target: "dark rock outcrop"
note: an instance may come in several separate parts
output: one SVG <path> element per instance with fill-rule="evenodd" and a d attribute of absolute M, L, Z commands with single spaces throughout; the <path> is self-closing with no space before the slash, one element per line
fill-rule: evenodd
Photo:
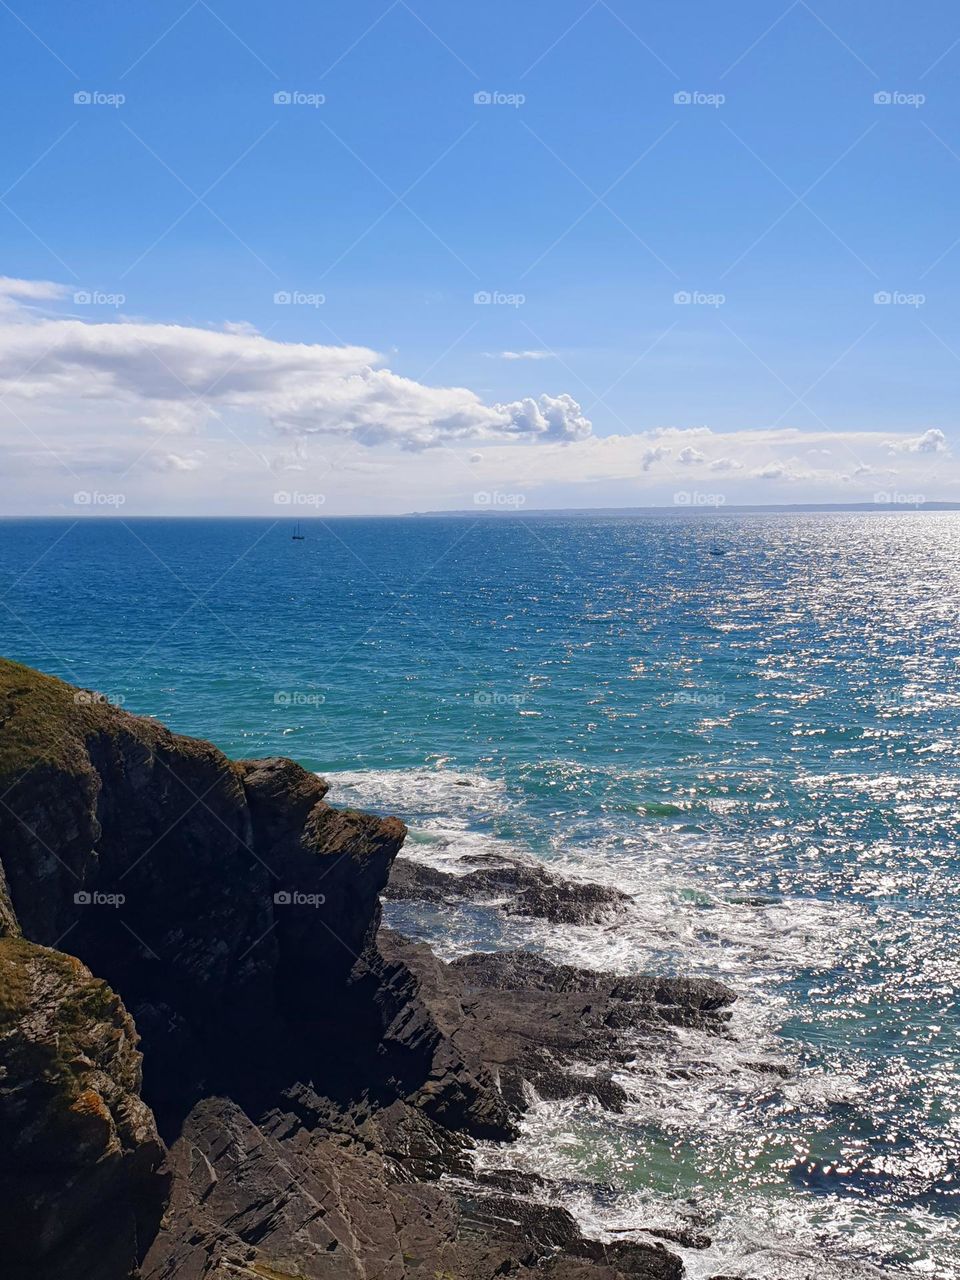
<path fill-rule="evenodd" d="M 562 878 L 534 864 L 478 854 L 485 865 L 464 873 L 443 872 L 421 862 L 400 856 L 394 864 L 383 896 L 389 899 L 410 899 L 437 904 L 465 901 L 488 903 L 506 914 L 542 918 L 558 924 L 588 924 L 609 920 L 615 911 L 630 902 L 630 896 L 614 888 L 587 881 Z"/>
<path fill-rule="evenodd" d="M 141 1062 L 134 1023 L 113 991 L 73 957 L 10 936 L 0 941 L 0 1256 L 3 1276 L 125 1276 L 133 1260 L 156 1233 L 169 1180 L 158 1171 L 164 1152 L 151 1112 L 141 1099 Z"/>
<path fill-rule="evenodd" d="M 402 823 L 329 807 L 325 783 L 288 760 L 232 762 L 210 744 L 188 739 L 25 668 L 0 661 L 0 1257 L 9 1280 L 188 1280 L 380 1278 L 384 1280 L 549 1276 L 559 1280 L 680 1280 L 681 1263 L 658 1243 L 587 1241 L 563 1208 L 539 1202 L 529 1175 L 476 1181 L 471 1156 L 473 1138 L 510 1139 L 529 1084 L 548 1097 L 590 1092 L 612 1107 L 622 1099 L 604 1073 L 639 1029 L 667 1035 L 672 1024 L 719 1028 L 731 996 L 718 984 L 617 978 L 548 964 L 524 953 L 471 957 L 445 966 L 425 946 L 381 932 L 379 898 L 404 835 Z"/>
<path fill-rule="evenodd" d="M 463 1059 L 481 1063 L 513 1107 L 524 1108 L 530 1085 L 545 1100 L 591 1095 L 611 1110 L 621 1110 L 626 1098 L 621 1086 L 611 1079 L 611 1067 L 628 1062 L 637 1052 L 638 1033 L 661 1038 L 678 1026 L 721 1032 L 729 1019 L 734 993 L 712 980 L 625 977 L 552 964 L 544 958 L 524 951 L 474 954 L 444 965 L 427 946 L 381 929 L 379 950 L 417 975 L 420 998 Z"/>

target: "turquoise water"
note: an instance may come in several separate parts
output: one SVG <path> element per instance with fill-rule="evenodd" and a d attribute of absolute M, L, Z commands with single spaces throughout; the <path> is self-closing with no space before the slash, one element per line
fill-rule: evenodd
<path fill-rule="evenodd" d="M 411 823 L 414 855 L 451 868 L 468 852 L 507 851 L 629 888 L 638 904 L 613 926 L 560 930 L 467 908 L 453 915 L 393 904 L 388 919 L 431 940 L 443 953 L 521 943 L 594 967 L 716 974 L 741 993 L 729 1043 L 686 1035 L 668 1052 L 643 1051 L 624 1079 L 632 1103 L 619 1118 L 572 1103 L 535 1106 L 519 1147 L 483 1157 L 549 1170 L 567 1182 L 570 1204 L 599 1232 L 697 1213 L 712 1223 L 713 1248 L 685 1256 L 691 1276 L 925 1275 L 960 1277 L 958 950 L 960 739 L 960 515 L 839 513 L 615 518 L 349 520 L 305 522 L 306 542 L 271 521 L 0 521 L 1 651 L 244 756 L 285 753 L 334 778 L 336 799 L 399 813 Z"/>

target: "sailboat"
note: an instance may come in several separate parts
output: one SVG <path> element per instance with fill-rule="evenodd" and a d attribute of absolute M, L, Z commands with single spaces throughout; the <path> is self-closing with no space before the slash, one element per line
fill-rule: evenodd
<path fill-rule="evenodd" d="M 305 536 L 301 533 L 301 523 L 298 521 L 293 535 L 291 535 L 292 540 L 299 541 L 305 540 Z"/>

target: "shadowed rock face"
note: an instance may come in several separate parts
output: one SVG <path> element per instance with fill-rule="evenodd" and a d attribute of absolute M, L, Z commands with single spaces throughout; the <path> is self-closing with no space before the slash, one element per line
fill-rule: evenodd
<path fill-rule="evenodd" d="M 0 1254 L 5 1280 L 236 1280 L 237 1276 L 315 1280 L 376 1275 L 384 1280 L 553 1276 L 558 1280 L 679 1279 L 680 1262 L 659 1245 L 587 1242 L 564 1211 L 475 1182 L 468 1194 L 437 1185 L 441 1173 L 471 1177 L 471 1137 L 511 1138 L 526 1079 L 558 1097 L 587 1091 L 616 1106 L 615 1094 L 575 1075 L 570 1064 L 583 1061 L 584 1030 L 615 1057 L 623 1028 L 692 1020 L 712 1025 L 731 996 L 715 984 L 635 983 L 553 967 L 519 952 L 443 965 L 424 947 L 379 930 L 379 897 L 405 833 L 401 822 L 331 808 L 324 783 L 289 760 L 231 762 L 210 744 L 182 737 L 15 664 L 0 662 Z M 535 1046 L 522 1019 L 532 1025 L 549 1018 L 555 1031 Z"/>

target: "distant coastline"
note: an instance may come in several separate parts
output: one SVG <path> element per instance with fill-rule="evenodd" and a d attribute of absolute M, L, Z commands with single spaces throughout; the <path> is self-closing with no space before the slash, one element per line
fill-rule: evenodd
<path fill-rule="evenodd" d="M 486 506 L 379 514 L 352 512 L 299 515 L 305 525 L 343 520 L 381 521 L 454 518 L 461 519 L 597 519 L 612 518 L 713 516 L 755 514 L 910 514 L 960 511 L 960 502 L 927 501 L 921 504 L 892 503 L 886 504 L 865 503 L 747 504 L 679 504 L 626 507 L 529 508 L 514 506 L 502 508 Z M 289 511 L 253 512 L 242 514 L 171 514 L 157 513 L 131 514 L 118 510 L 111 513 L 83 514 L 70 513 L 0 514 L 0 525 L 30 522 L 58 522 L 76 524 L 117 522 L 130 523 L 149 521 L 182 522 L 214 522 L 273 521 L 277 523 L 290 518 Z"/>
<path fill-rule="evenodd" d="M 638 507 L 555 508 L 516 508 L 500 509 L 489 507 L 466 509 L 436 510 L 406 513 L 406 518 L 430 518 L 449 517 L 472 518 L 482 517 L 513 518 L 519 517 L 556 518 L 582 517 L 591 519 L 617 517 L 628 518 L 640 515 L 675 516 L 765 513 L 913 513 L 931 511 L 960 511 L 960 503 L 930 501 L 916 504 L 893 503 L 883 504 L 872 503 L 744 504 L 712 504 L 696 505 L 678 504 Z"/>

